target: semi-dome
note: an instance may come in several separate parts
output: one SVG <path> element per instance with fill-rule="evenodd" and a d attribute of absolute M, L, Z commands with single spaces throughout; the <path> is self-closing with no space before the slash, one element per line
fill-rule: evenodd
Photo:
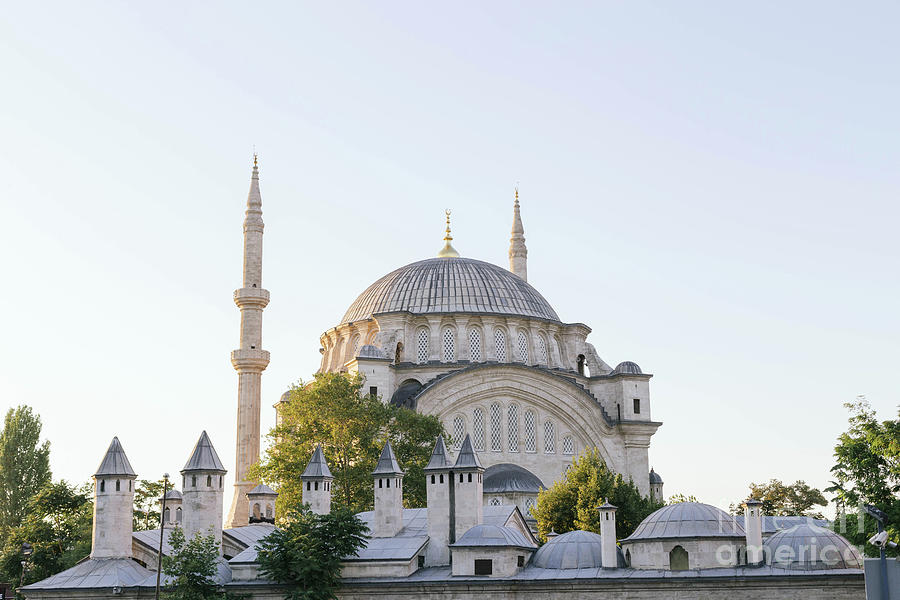
<path fill-rule="evenodd" d="M 613 374 L 642 374 L 641 368 L 635 362 L 629 361 L 623 361 L 617 365 L 613 371 Z"/>
<path fill-rule="evenodd" d="M 857 549 L 844 538 L 833 531 L 810 523 L 804 523 L 774 534 L 764 542 L 767 557 L 773 567 L 794 570 L 862 569 L 862 559 Z"/>
<path fill-rule="evenodd" d="M 502 267 L 474 259 L 455 257 L 443 257 L 424 260 L 404 266 L 382 277 L 366 289 L 353 303 L 345 313 L 342 324 L 369 318 L 378 313 L 405 311 L 416 314 L 455 313 L 459 312 L 524 316 L 559 321 L 555 311 L 537 290 L 522 279 Z"/>
<path fill-rule="evenodd" d="M 745 537 L 745 531 L 735 518 L 719 508 L 699 502 L 683 502 L 663 507 L 652 513 L 642 521 L 631 535 L 623 541 L 627 542 L 679 538 Z"/>
<path fill-rule="evenodd" d="M 538 493 L 544 486 L 541 480 L 530 471 L 520 466 L 509 463 L 501 463 L 487 467 L 483 477 L 483 493 Z"/>
<path fill-rule="evenodd" d="M 539 549 L 534 556 L 533 563 L 535 567 L 553 569 L 572 569 L 595 568 L 603 567 L 602 560 L 602 539 L 600 535 L 593 532 L 576 530 L 556 536 Z M 618 565 L 608 565 L 622 567 L 626 566 L 621 550 L 617 549 Z"/>

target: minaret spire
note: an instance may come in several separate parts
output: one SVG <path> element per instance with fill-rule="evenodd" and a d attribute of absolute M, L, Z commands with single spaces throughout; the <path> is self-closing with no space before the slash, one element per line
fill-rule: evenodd
<path fill-rule="evenodd" d="M 249 510 L 246 495 L 257 483 L 246 480 L 249 467 L 259 459 L 260 435 L 261 375 L 269 363 L 269 353 L 261 348 L 263 310 L 269 302 L 269 292 L 261 287 L 262 255 L 264 224 L 262 218 L 262 205 L 259 183 L 258 157 L 255 152 L 244 222 L 243 287 L 234 291 L 234 300 L 241 313 L 240 348 L 231 353 L 231 361 L 239 376 L 234 494 L 226 522 L 227 527 L 238 527 L 247 525 L 249 521 Z"/>
<path fill-rule="evenodd" d="M 511 233 L 509 253 L 510 271 L 527 282 L 527 249 L 525 244 L 524 229 L 521 218 L 518 194 L 518 186 L 515 190 L 514 213 L 513 223 Z"/>

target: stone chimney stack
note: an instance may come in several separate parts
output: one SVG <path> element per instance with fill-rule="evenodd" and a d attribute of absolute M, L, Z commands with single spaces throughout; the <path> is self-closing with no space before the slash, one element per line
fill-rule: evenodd
<path fill-rule="evenodd" d="M 166 528 L 180 527 L 183 520 L 183 511 L 182 507 L 183 501 L 183 496 L 179 491 L 173 488 L 169 490 L 165 495 L 165 512 L 161 515 Z M 162 509 L 163 500 L 161 497 L 159 500 L 160 509 Z"/>
<path fill-rule="evenodd" d="M 618 557 L 616 531 L 616 509 L 618 508 L 607 501 L 604 504 L 598 507 L 601 521 L 600 531 L 601 541 L 601 563 L 603 568 L 618 568 Z"/>
<path fill-rule="evenodd" d="M 184 514 L 183 519 L 183 528 L 186 539 L 190 539 L 198 534 L 214 536 L 221 553 L 224 486 L 224 476 L 227 472 L 220 460 L 206 432 L 203 431 L 190 457 L 181 472 L 183 476 L 182 489 Z"/>
<path fill-rule="evenodd" d="M 484 470 L 472 446 L 470 436 L 467 434 L 462 444 L 455 464 L 452 470 L 454 485 L 451 498 L 453 499 L 453 512 L 455 540 L 459 540 L 464 533 L 471 528 L 483 522 L 483 476 Z"/>
<path fill-rule="evenodd" d="M 137 475 L 131 466 L 117 437 L 114 437 L 94 477 L 94 502 L 91 558 L 132 558 L 133 505 L 134 497 L 134 481 Z"/>
<path fill-rule="evenodd" d="M 747 565 L 756 565 L 762 563 L 764 558 L 763 554 L 762 531 L 762 501 L 751 498 L 744 503 L 744 524 L 746 535 Z"/>
<path fill-rule="evenodd" d="M 303 502 L 309 504 L 311 511 L 316 514 L 328 514 L 331 510 L 331 486 L 334 478 L 328 466 L 320 445 L 317 446 L 305 470 L 301 476 Z"/>
<path fill-rule="evenodd" d="M 249 512 L 249 523 L 264 523 L 275 524 L 277 493 L 265 484 L 259 484 L 247 493 Z"/>
<path fill-rule="evenodd" d="M 426 566 L 450 565 L 450 555 L 449 544 L 455 541 L 452 519 L 453 502 L 451 498 L 454 489 L 452 468 L 443 437 L 438 436 L 430 461 L 424 470 L 426 482 L 428 529 L 429 543 L 426 548 Z"/>
<path fill-rule="evenodd" d="M 399 466 L 389 440 L 384 447 L 376 468 L 373 472 L 374 482 L 374 521 L 372 537 L 393 537 L 403 528 L 402 517 L 403 506 L 402 499 L 402 485 L 404 473 Z"/>

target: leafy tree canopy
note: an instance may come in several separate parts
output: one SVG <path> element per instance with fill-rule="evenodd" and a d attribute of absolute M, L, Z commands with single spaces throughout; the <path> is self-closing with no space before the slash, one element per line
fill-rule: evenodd
<path fill-rule="evenodd" d="M 748 498 L 753 498 L 761 501 L 763 514 L 782 516 L 806 516 L 821 519 L 825 518 L 819 510 L 814 510 L 815 506 L 827 506 L 828 502 L 820 490 L 811 487 L 801 480 L 789 485 L 784 483 L 777 479 L 772 479 L 766 483 L 750 483 Z M 743 514 L 744 510 L 742 505 L 746 498 L 730 505 L 729 509 L 732 514 L 738 515 Z"/>
<path fill-rule="evenodd" d="M 666 503 L 667 505 L 671 505 L 680 503 L 691 502 L 699 502 L 696 496 L 692 495 L 687 495 L 679 493 L 680 494 L 675 494 L 669 497 Z"/>
<path fill-rule="evenodd" d="M 91 486 L 87 484 L 79 488 L 62 481 L 47 484 L 30 499 L 24 510 L 25 517 L 21 524 L 10 530 L 0 554 L 0 580 L 19 582 L 21 574 L 21 547 L 25 541 L 33 546 L 33 552 L 28 562 L 25 577 L 26 584 L 44 579 L 71 567 L 91 552 L 91 532 L 93 505 L 89 498 Z"/>
<path fill-rule="evenodd" d="M 196 535 L 187 541 L 182 528 L 174 528 L 169 537 L 172 553 L 163 557 L 163 571 L 170 579 L 166 586 L 165 597 L 174 600 L 206 600 L 225 599 L 228 594 L 218 591 L 219 587 L 213 578 L 216 574 L 219 555 L 218 543 L 213 535 Z"/>
<path fill-rule="evenodd" d="M 341 559 L 346 556 L 355 556 L 366 540 L 367 526 L 347 508 L 335 508 L 327 515 L 318 515 L 303 508 L 288 513 L 281 527 L 262 540 L 258 556 L 261 575 L 288 586 L 286 600 L 334 600 L 340 583 Z"/>
<path fill-rule="evenodd" d="M 551 530 L 561 533 L 579 529 L 600 533 L 600 517 L 597 507 L 607 500 L 617 507 L 616 516 L 616 538 L 621 539 L 630 535 L 643 519 L 662 505 L 653 501 L 650 497 L 642 497 L 634 483 L 613 472 L 607 467 L 596 448 L 590 448 L 577 458 L 561 480 L 557 481 L 549 490 L 540 490 L 536 507 L 531 511 L 537 522 L 539 536 L 543 541 Z"/>
<path fill-rule="evenodd" d="M 374 500 L 371 474 L 386 440 L 390 439 L 399 462 L 406 472 L 404 484 L 404 504 L 409 507 L 422 507 L 426 502 L 424 468 L 427 464 L 436 438 L 444 432 L 437 417 L 423 415 L 411 410 L 383 403 L 380 399 L 371 395 L 360 395 L 362 380 L 359 376 L 340 373 L 320 373 L 308 384 L 292 388 L 288 401 L 279 407 L 280 424 L 268 435 L 272 442 L 263 460 L 252 469 L 250 476 L 278 489 L 279 514 L 284 514 L 302 505 L 302 486 L 300 478 L 317 444 L 322 444 L 324 454 L 334 477 L 332 502 L 357 512 L 371 508 Z"/>
<path fill-rule="evenodd" d="M 30 407 L 22 405 L 14 409 L 10 408 L 6 413 L 3 429 L 0 433 L 0 539 L 6 536 L 7 532 L 21 523 L 26 513 L 26 505 L 32 497 L 52 479 L 49 464 L 49 441 L 40 442 L 42 424 L 40 418 Z"/>
<path fill-rule="evenodd" d="M 134 499 L 133 526 L 135 531 L 144 530 L 148 530 L 158 528 L 160 523 L 159 500 L 162 496 L 163 492 L 164 480 L 152 481 L 141 479 L 136 484 Z"/>

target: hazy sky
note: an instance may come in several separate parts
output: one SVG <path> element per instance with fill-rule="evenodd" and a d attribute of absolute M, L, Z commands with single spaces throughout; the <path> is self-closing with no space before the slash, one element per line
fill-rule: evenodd
<path fill-rule="evenodd" d="M 433 256 L 441 246 L 444 208 L 453 208 L 454 245 L 463 255 L 506 266 L 514 184 L 519 183 L 529 256 L 529 278 L 566 321 L 591 325 L 590 340 L 607 363 L 635 360 L 652 378 L 651 415 L 664 423 L 652 441 L 649 460 L 666 481 L 666 493 L 686 492 L 723 507 L 746 496 L 748 483 L 773 477 L 827 487 L 835 437 L 847 427 L 843 403 L 865 393 L 884 419 L 896 416 L 900 351 L 900 250 L 897 232 L 900 198 L 900 81 L 897 3 L 790 2 L 786 3 L 398 3 L 14 3 L 0 13 L 0 200 L 3 289 L 0 301 L 0 408 L 26 403 L 41 413 L 55 477 L 87 481 L 116 434 L 141 478 L 179 472 L 201 430 L 206 428 L 227 467 L 233 470 L 237 380 L 228 355 L 238 344 L 239 315 L 231 294 L 241 283 L 241 230 L 253 146 L 259 151 L 265 228 L 263 286 L 271 291 L 262 338 L 273 359 L 263 378 L 263 429 L 274 425 L 272 405 L 290 384 L 318 369 L 318 335 L 338 323 L 348 305 L 375 279 L 403 264 Z"/>

